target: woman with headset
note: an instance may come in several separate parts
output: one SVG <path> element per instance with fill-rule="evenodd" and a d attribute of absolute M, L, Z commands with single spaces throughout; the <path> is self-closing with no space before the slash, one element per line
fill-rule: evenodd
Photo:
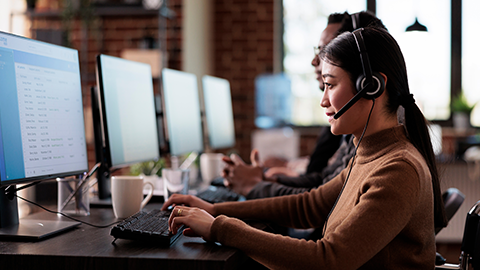
<path fill-rule="evenodd" d="M 397 43 L 389 33 L 381 29 L 367 27 L 339 35 L 322 50 L 320 56 L 323 61 L 322 74 L 326 88 L 320 105 L 326 109 L 333 134 L 353 134 L 355 138 L 356 154 L 345 169 L 339 175 L 323 186 L 303 194 L 239 202 L 210 204 L 192 196 L 184 195 L 173 196 L 165 202 L 163 209 L 176 204 L 169 219 L 171 231 L 176 232 L 180 225 L 185 225 L 184 236 L 201 236 L 207 241 L 213 241 L 240 249 L 252 258 L 269 268 L 278 269 L 435 269 L 435 247 L 434 228 L 447 225 L 440 192 L 439 179 L 426 121 L 410 93 L 404 59 Z M 315 242 L 296 239 L 265 232 L 249 226 L 240 219 L 257 219 L 297 228 L 323 228 L 323 237 Z"/>

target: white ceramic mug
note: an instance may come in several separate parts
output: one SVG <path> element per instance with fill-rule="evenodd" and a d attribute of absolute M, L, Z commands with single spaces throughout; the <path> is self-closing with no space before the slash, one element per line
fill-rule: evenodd
<path fill-rule="evenodd" d="M 220 153 L 203 153 L 200 157 L 200 167 L 201 171 L 202 179 L 205 183 L 209 183 L 214 179 L 220 176 L 221 176 L 223 168 L 224 168 L 224 163 L 222 159 L 224 155 Z"/>
<path fill-rule="evenodd" d="M 142 209 L 148 202 L 152 198 L 154 189 L 153 185 L 149 182 L 144 182 L 143 176 L 111 176 L 111 186 L 112 204 L 114 213 L 116 218 L 126 218 L 134 214 Z M 151 186 L 150 191 L 144 199 L 143 195 L 143 190 L 146 185 Z"/>

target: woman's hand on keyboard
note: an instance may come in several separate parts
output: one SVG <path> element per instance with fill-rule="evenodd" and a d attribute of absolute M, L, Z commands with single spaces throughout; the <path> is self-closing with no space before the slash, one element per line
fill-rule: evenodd
<path fill-rule="evenodd" d="M 173 209 L 169 219 L 169 226 L 170 230 L 174 235 L 177 231 L 183 224 L 186 227 L 183 232 L 184 236 L 195 237 L 202 237 L 206 241 L 211 241 L 211 235 L 210 233 L 212 224 L 214 220 L 214 217 L 206 211 L 202 209 L 196 207 L 178 206 L 178 205 Z"/>
<path fill-rule="evenodd" d="M 211 215 L 215 215 L 214 210 L 213 204 L 212 204 L 201 199 L 195 196 L 189 195 L 174 194 L 162 205 L 162 210 L 166 210 L 170 206 L 174 206 L 181 205 L 200 208 L 200 209 L 204 209 L 206 211 Z"/>

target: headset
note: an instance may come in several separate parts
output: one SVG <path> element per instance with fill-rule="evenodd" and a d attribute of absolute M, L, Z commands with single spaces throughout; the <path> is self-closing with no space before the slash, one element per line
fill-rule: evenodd
<path fill-rule="evenodd" d="M 377 72 L 372 72 L 367 51 L 362 34 L 363 28 L 360 28 L 353 31 L 352 34 L 356 42 L 358 50 L 360 55 L 360 59 L 362 64 L 363 73 L 357 78 L 356 85 L 357 94 L 350 100 L 334 115 L 334 119 L 338 119 L 342 115 L 361 98 L 364 98 L 372 100 L 380 96 L 383 92 L 385 88 L 385 82 L 382 76 Z M 352 23 L 355 30 L 358 23 L 358 13 L 352 15 Z"/>
<path fill-rule="evenodd" d="M 352 22 L 353 30 L 351 31 L 354 31 L 358 29 L 360 27 L 358 27 L 360 23 L 360 13 L 358 12 L 350 15 Z"/>
<path fill-rule="evenodd" d="M 374 100 L 368 116 L 366 124 L 355 148 L 354 154 L 346 178 L 338 196 L 326 218 L 322 233 L 322 237 L 324 236 L 328 225 L 328 220 L 336 207 L 350 177 L 353 165 L 355 162 L 357 150 L 366 132 L 369 122 L 375 103 L 375 99 L 381 95 L 385 88 L 385 82 L 382 76 L 377 72 L 372 72 L 366 48 L 362 34 L 363 28 L 356 29 L 359 23 L 359 13 L 351 14 L 353 28 L 354 30 L 352 33 L 356 42 L 360 54 L 360 58 L 362 65 L 363 73 L 357 78 L 356 87 L 357 94 L 350 100 L 334 115 L 334 119 L 338 119 L 342 115 L 362 97 L 367 99 Z"/>

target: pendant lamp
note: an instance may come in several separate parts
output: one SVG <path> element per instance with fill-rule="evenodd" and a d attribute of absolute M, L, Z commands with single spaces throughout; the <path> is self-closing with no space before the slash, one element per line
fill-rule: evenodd
<path fill-rule="evenodd" d="M 415 18 L 415 22 L 411 25 L 406 28 L 406 32 L 414 31 L 418 31 L 427 32 L 427 27 L 419 23 L 417 18 Z"/>

